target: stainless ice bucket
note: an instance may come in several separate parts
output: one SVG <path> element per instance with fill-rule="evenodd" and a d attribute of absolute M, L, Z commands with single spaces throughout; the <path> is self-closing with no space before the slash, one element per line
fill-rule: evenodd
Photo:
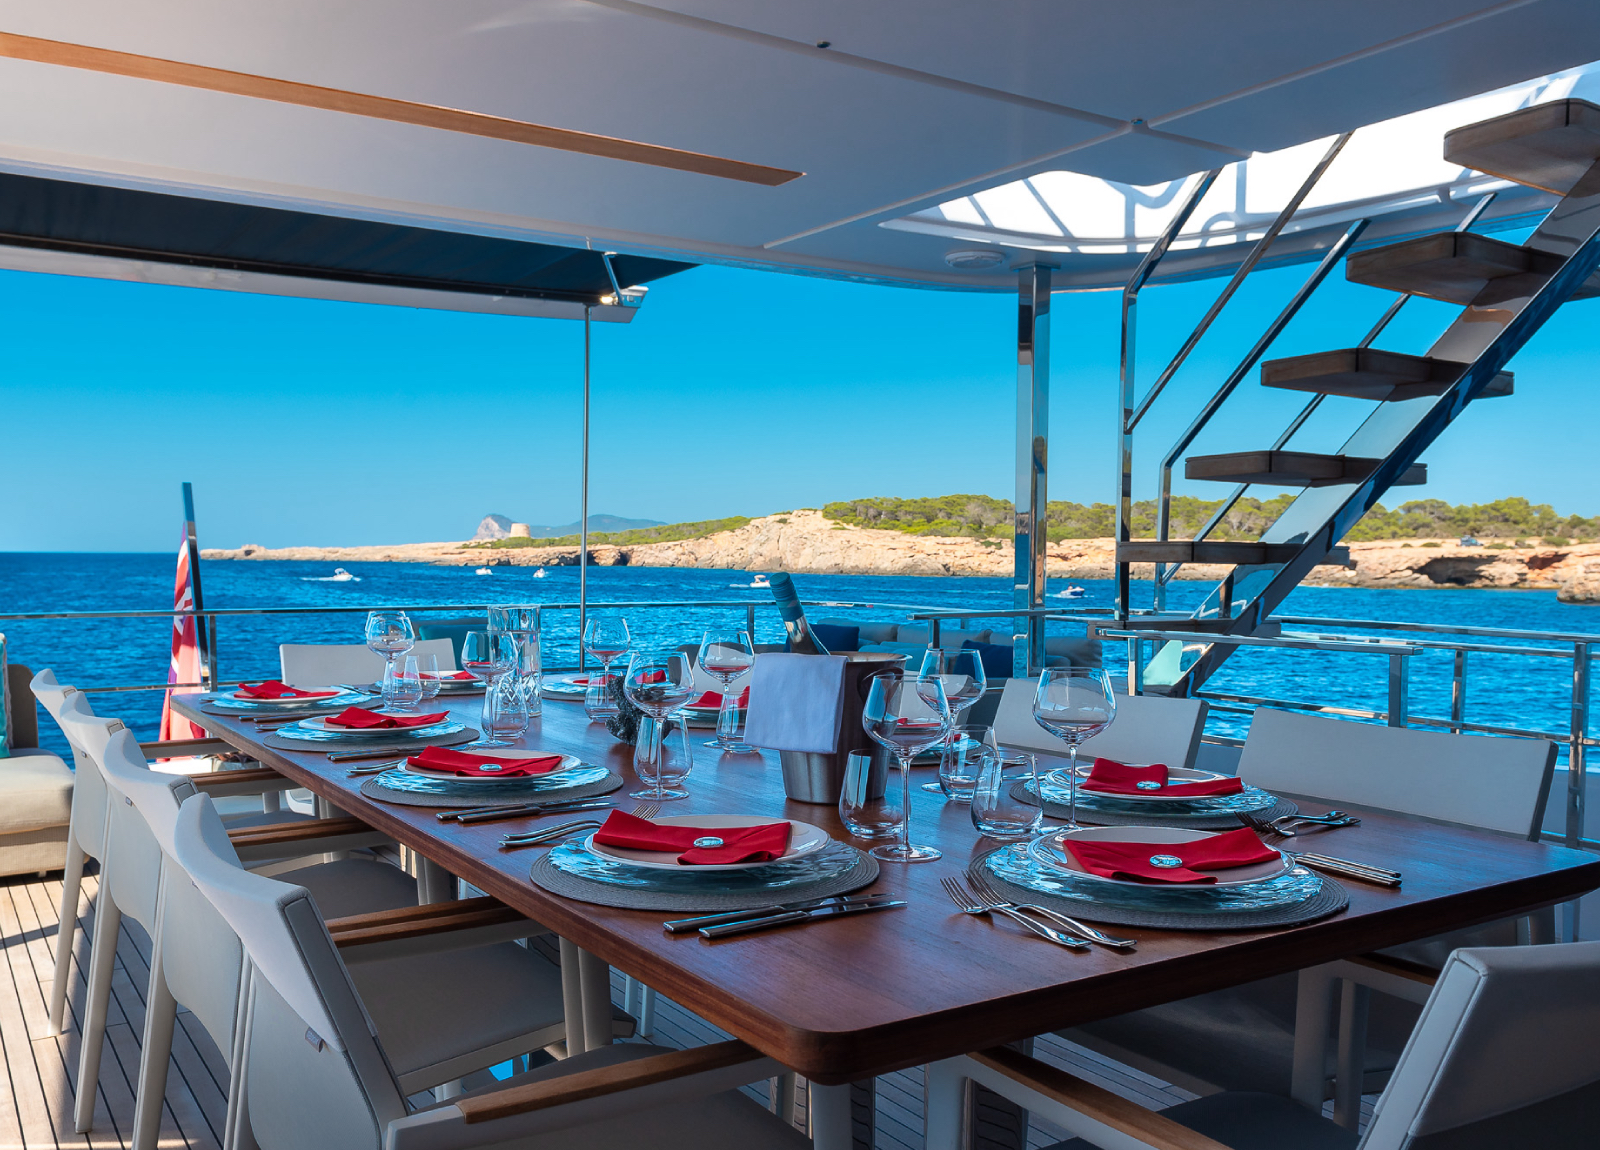
<path fill-rule="evenodd" d="M 801 802 L 836 805 L 840 797 L 849 752 L 869 750 L 887 755 L 887 751 L 873 742 L 862 727 L 864 704 L 873 679 L 882 674 L 904 670 L 905 656 L 888 652 L 840 652 L 846 659 L 843 711 L 835 751 L 831 753 L 778 751 L 787 798 Z"/>

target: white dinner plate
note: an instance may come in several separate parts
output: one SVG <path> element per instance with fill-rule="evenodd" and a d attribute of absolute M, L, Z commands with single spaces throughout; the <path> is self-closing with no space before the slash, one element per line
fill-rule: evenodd
<path fill-rule="evenodd" d="M 407 727 L 359 729 L 327 724 L 327 720 L 333 716 L 313 716 L 299 721 L 296 725 L 306 730 L 352 738 L 371 738 L 378 739 L 414 736 L 424 737 L 441 733 L 441 728 L 450 724 L 451 720 L 447 718 L 431 724 Z"/>
<path fill-rule="evenodd" d="M 1082 793 L 1105 797 L 1119 801 L 1172 803 L 1226 797 L 1214 795 L 1176 795 L 1159 791 L 1129 793 L 1105 791 L 1086 787 L 1084 783 L 1092 767 L 1080 765 L 1078 769 L 1079 788 Z M 1209 781 L 1224 778 L 1222 774 L 1183 768 L 1168 768 L 1168 783 L 1185 783 Z M 1048 772 L 1043 778 L 1064 788 L 1069 785 L 1069 768 L 1063 767 Z M 1126 764 L 1130 766 L 1143 766 L 1148 764 Z"/>
<path fill-rule="evenodd" d="M 794 860 L 822 849 L 832 841 L 826 831 L 814 825 L 790 819 L 791 829 L 788 851 L 779 859 L 770 861 L 704 865 L 687 867 L 675 861 L 681 852 L 659 852 L 635 850 L 598 844 L 591 835 L 585 842 L 586 849 L 601 857 L 639 867 L 664 870 L 706 872 L 740 870 Z M 766 816 L 710 815 L 684 815 L 657 818 L 651 821 L 661 825 L 704 827 L 708 829 L 746 827 L 784 821 Z"/>
<path fill-rule="evenodd" d="M 602 672 L 595 671 L 580 673 L 575 672 L 545 675 L 541 683 L 541 694 L 548 698 L 582 701 L 586 693 L 589 677 L 598 677 Z"/>
<path fill-rule="evenodd" d="M 273 698 L 250 696 L 241 694 L 236 691 L 227 693 L 218 698 L 233 702 L 258 705 L 266 707 L 286 707 L 327 705 L 343 696 L 353 696 L 352 692 L 335 688 L 324 693 L 309 697 L 295 697 Z"/>
<path fill-rule="evenodd" d="M 526 784 L 551 778 L 582 764 L 578 756 L 562 755 L 560 764 L 553 771 L 531 776 L 487 777 L 460 776 L 446 771 L 438 771 L 412 765 L 407 762 L 402 763 L 402 769 L 407 773 L 429 779 L 473 786 L 499 786 L 509 784 Z M 520 759 L 541 757 L 540 752 L 522 748 L 477 748 L 463 747 L 450 749 L 486 759 Z"/>
<path fill-rule="evenodd" d="M 1093 881 L 1148 889 L 1161 884 L 1110 878 L 1089 873 L 1062 844 L 1068 839 L 1086 842 L 1124 842 L 1181 844 L 1214 837 L 1218 832 L 1165 827 L 1118 826 L 1058 830 L 1029 844 L 1029 851 L 1036 859 Z M 1204 888 L 1234 886 L 1265 881 L 1283 875 L 1297 864 L 1280 850 L 1276 860 L 1236 867 L 1203 871 L 1216 877 L 1215 884 L 1203 884 Z M 1169 884 L 1174 888 L 1200 888 L 1202 884 Z"/>

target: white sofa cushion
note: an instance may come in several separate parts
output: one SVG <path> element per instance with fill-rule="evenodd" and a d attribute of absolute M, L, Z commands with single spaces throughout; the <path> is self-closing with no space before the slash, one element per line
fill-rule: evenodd
<path fill-rule="evenodd" d="M 67 825 L 70 821 L 74 774 L 56 754 L 40 749 L 19 748 L 12 750 L 10 757 L 0 762 L 0 834 Z"/>

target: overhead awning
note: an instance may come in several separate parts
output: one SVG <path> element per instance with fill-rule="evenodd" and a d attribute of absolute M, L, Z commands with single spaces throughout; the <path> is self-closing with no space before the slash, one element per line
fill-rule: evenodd
<path fill-rule="evenodd" d="M 226 290 L 515 315 L 580 318 L 588 306 L 596 319 L 627 321 L 634 312 L 614 295 L 696 266 L 690 263 L 621 254 L 606 257 L 594 250 L 110 186 L 0 173 L 0 267 Z"/>

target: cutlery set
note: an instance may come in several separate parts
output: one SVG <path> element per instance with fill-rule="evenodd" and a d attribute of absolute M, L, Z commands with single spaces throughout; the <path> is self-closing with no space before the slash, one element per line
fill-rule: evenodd
<path fill-rule="evenodd" d="M 778 926 L 908 906 L 907 900 L 893 898 L 889 892 L 862 896 L 837 896 L 663 922 L 663 928 L 670 933 L 696 932 L 706 939 L 716 939 Z"/>
<path fill-rule="evenodd" d="M 540 845 L 547 845 L 570 834 L 600 829 L 602 821 L 590 819 L 574 821 L 518 834 L 509 834 L 503 837 L 499 844 L 501 850 L 511 850 Z M 643 803 L 635 806 L 630 813 L 643 820 L 652 818 L 660 812 L 659 804 Z"/>
<path fill-rule="evenodd" d="M 1286 854 L 1307 867 L 1338 876 L 1391 888 L 1400 886 L 1404 877 L 1401 872 L 1368 864 L 1318 853 L 1286 850 Z M 1269 820 L 1250 814 L 1240 814 L 1239 818 L 1263 837 L 1269 845 L 1275 845 L 1300 833 L 1294 826 L 1300 824 L 1330 828 L 1360 825 L 1359 819 L 1336 810 L 1321 816 L 1295 815 Z"/>

